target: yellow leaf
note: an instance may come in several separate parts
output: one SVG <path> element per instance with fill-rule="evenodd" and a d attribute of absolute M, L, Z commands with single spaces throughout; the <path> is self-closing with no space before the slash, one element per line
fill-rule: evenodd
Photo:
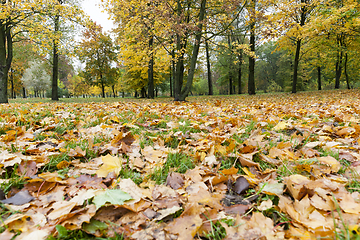
<path fill-rule="evenodd" d="M 289 125 L 287 122 L 279 122 L 274 128 L 275 131 L 282 130 L 286 129 Z"/>
<path fill-rule="evenodd" d="M 112 172 L 113 172 L 117 175 L 118 175 L 121 169 L 121 161 L 118 157 L 114 157 L 108 154 L 104 157 L 102 157 L 102 160 L 104 164 L 100 167 L 100 169 L 96 171 L 96 173 L 98 176 L 99 177 L 107 177 L 108 174 Z"/>

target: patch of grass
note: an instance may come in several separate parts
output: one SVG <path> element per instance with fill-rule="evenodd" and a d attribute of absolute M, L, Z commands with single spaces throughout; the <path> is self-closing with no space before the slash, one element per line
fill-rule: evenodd
<path fill-rule="evenodd" d="M 49 157 L 50 161 L 40 169 L 40 172 L 53 172 L 58 170 L 56 165 L 63 161 L 70 161 L 70 157 L 65 153 L 60 153 L 62 154 L 54 155 L 53 155 Z"/>
<path fill-rule="evenodd" d="M 224 158 L 220 157 L 219 160 L 221 161 L 221 165 L 219 169 L 220 170 L 229 169 L 233 166 L 239 170 L 237 174 L 245 174 L 245 173 L 242 169 L 242 167 L 240 163 L 239 162 L 235 162 L 236 161 L 236 158 L 234 157 L 230 157 Z M 234 166 L 234 162 L 235 164 L 235 166 Z"/>
<path fill-rule="evenodd" d="M 143 178 L 142 174 L 138 172 L 134 169 L 131 169 L 129 165 L 123 166 L 119 174 L 120 177 L 126 179 L 126 178 L 130 178 L 134 183 L 138 185 L 142 183 L 144 179 Z"/>
<path fill-rule="evenodd" d="M 253 130 L 254 130 L 257 123 L 257 122 L 252 120 L 245 128 L 245 132 L 240 135 L 236 134 L 233 135 L 233 137 L 237 142 L 241 144 L 242 143 L 248 138 Z"/>
<path fill-rule="evenodd" d="M 259 154 L 255 154 L 253 158 L 253 161 L 259 163 L 259 165 L 262 171 L 265 171 L 267 169 L 272 169 L 276 168 L 276 165 L 271 164 L 264 161 L 260 159 L 261 158 L 257 155 Z"/>
<path fill-rule="evenodd" d="M 22 175 L 17 174 L 18 164 L 16 164 L 12 167 L 9 167 L 5 168 L 5 172 L 2 174 L 1 178 L 4 179 L 8 179 L 8 181 L 3 182 L 0 186 L 1 188 L 4 192 L 6 194 L 13 188 L 22 189 L 26 181 Z"/>
<path fill-rule="evenodd" d="M 159 167 L 154 169 L 154 170 L 150 175 L 150 179 L 154 181 L 158 184 L 162 184 L 166 182 L 166 179 L 170 171 L 173 170 L 174 172 L 185 173 L 188 169 L 192 169 L 196 166 L 192 159 L 188 156 L 184 154 L 178 153 L 169 153 L 167 160 L 163 167 Z"/>
<path fill-rule="evenodd" d="M 180 143 L 180 141 L 177 137 L 173 136 L 169 136 L 171 137 L 167 137 L 165 140 L 165 147 L 170 147 L 168 148 L 176 149 Z"/>
<path fill-rule="evenodd" d="M 278 176 L 278 180 L 282 181 L 284 177 L 287 177 L 291 175 L 296 174 L 296 173 L 292 166 L 290 166 L 288 162 L 283 161 L 283 164 L 278 167 L 277 170 Z"/>
<path fill-rule="evenodd" d="M 336 151 L 326 150 L 322 152 L 321 153 L 321 157 L 324 157 L 329 156 L 333 157 L 339 161 L 339 151 Z"/>
<path fill-rule="evenodd" d="M 341 159 L 339 162 L 341 163 L 341 167 L 339 171 L 337 172 L 340 174 L 344 174 L 347 169 L 348 169 L 351 164 L 352 163 L 344 159 Z"/>
<path fill-rule="evenodd" d="M 218 220 L 217 222 L 216 220 L 215 225 L 211 220 L 210 223 L 211 228 L 210 232 L 205 235 L 205 236 L 207 239 L 216 240 L 220 240 L 225 238 L 227 234 L 225 229 Z"/>

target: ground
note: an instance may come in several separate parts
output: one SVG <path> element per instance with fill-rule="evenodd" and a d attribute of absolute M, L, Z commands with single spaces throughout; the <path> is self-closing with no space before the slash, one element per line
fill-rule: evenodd
<path fill-rule="evenodd" d="M 360 169 L 360 108 L 359 91 L 355 90 L 336 91 L 231 96 L 192 97 L 186 102 L 175 102 L 168 98 L 154 100 L 114 99 L 103 102 L 99 99 L 67 99 L 56 102 L 37 99 L 27 103 L 22 100 L 16 100 L 7 105 L 0 105 L 0 144 L 1 188 L 4 194 L 1 206 L 2 225 L 0 239 L 94 239 L 218 239 L 359 239 L 360 191 L 359 177 Z"/>

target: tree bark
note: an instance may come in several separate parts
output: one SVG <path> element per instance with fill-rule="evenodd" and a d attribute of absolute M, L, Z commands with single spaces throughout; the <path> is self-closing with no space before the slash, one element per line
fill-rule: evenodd
<path fill-rule="evenodd" d="M 296 93 L 297 92 L 297 88 L 298 72 L 298 68 L 300 55 L 301 45 L 301 39 L 298 39 L 296 42 L 296 49 L 294 61 L 293 77 L 292 88 L 292 93 Z"/>
<path fill-rule="evenodd" d="M 347 69 L 348 58 L 348 54 L 346 53 L 345 53 L 345 57 L 344 68 L 344 72 L 346 80 L 347 85 L 347 89 L 351 89 L 349 81 L 349 77 Z"/>
<path fill-rule="evenodd" d="M 13 51 L 12 38 L 10 28 L 6 23 L 4 20 L 0 20 L 0 103 L 8 103 L 7 86 L 8 88 L 8 73 L 11 66 L 11 64 L 13 56 Z"/>
<path fill-rule="evenodd" d="M 318 86 L 318 90 L 322 90 L 322 88 L 321 84 L 322 86 L 321 81 L 321 68 L 319 65 L 317 68 L 317 74 L 318 82 L 317 80 Z"/>
<path fill-rule="evenodd" d="M 102 97 L 103 98 L 105 98 L 105 86 L 103 82 L 101 83 Z M 102 79 L 102 76 L 101 77 Z"/>
<path fill-rule="evenodd" d="M 249 56 L 249 67 L 248 86 L 248 94 L 251 95 L 255 95 L 255 57 L 253 57 Z M 252 0 L 251 5 L 252 3 L 251 10 L 251 14 L 250 33 L 250 49 L 254 54 L 255 52 L 255 13 L 256 9 L 255 8 L 256 0 Z"/>
<path fill-rule="evenodd" d="M 28 97 L 26 95 L 26 90 L 24 86 L 22 89 L 23 98 L 24 98 Z"/>
<path fill-rule="evenodd" d="M 111 87 L 112 89 L 114 99 L 115 98 L 116 98 L 115 88 L 115 84 L 114 83 Z"/>
<path fill-rule="evenodd" d="M 242 61 L 243 55 L 242 57 L 243 53 L 241 49 L 239 56 L 238 54 L 238 58 L 239 62 L 238 69 L 238 94 L 242 94 Z"/>
<path fill-rule="evenodd" d="M 58 42 L 55 38 L 53 41 L 53 66 L 52 71 L 53 69 L 52 78 L 52 100 L 57 101 L 59 100 L 58 95 L 58 77 L 59 59 L 58 46 Z M 60 18 L 59 13 L 56 13 L 54 21 L 54 30 L 55 36 L 58 32 L 60 23 L 59 22 Z"/>
<path fill-rule="evenodd" d="M 210 58 L 209 49 L 209 45 L 207 39 L 205 42 L 206 52 L 207 68 L 208 85 L 208 95 L 213 95 L 213 87 L 211 71 Z"/>
<path fill-rule="evenodd" d="M 170 97 L 173 97 L 173 85 L 174 69 L 174 61 L 172 58 L 170 68 L 170 74 L 169 72 L 170 78 L 169 76 L 170 90 Z"/>
<path fill-rule="evenodd" d="M 11 98 L 14 99 L 16 98 L 14 86 L 14 82 L 13 69 L 11 69 L 10 71 L 10 75 L 11 91 Z"/>
<path fill-rule="evenodd" d="M 336 67 L 336 72 L 335 85 L 335 89 L 339 89 L 340 87 L 340 81 L 342 70 L 342 62 L 343 54 L 341 50 L 340 54 L 339 52 L 337 56 Z"/>
<path fill-rule="evenodd" d="M 188 95 L 191 89 L 195 72 L 196 64 L 199 51 L 202 34 L 203 21 L 205 17 L 206 4 L 206 0 L 202 0 L 201 3 L 199 15 L 199 20 L 198 18 L 199 23 L 195 32 L 195 42 L 191 58 L 189 72 L 188 74 L 186 86 L 184 88 L 181 92 L 178 99 L 174 100 L 185 101 L 185 99 Z"/>
<path fill-rule="evenodd" d="M 149 41 L 150 61 L 149 59 L 148 74 L 148 98 L 154 99 L 154 59 L 153 48 L 153 44 L 154 38 L 152 34 Z"/>

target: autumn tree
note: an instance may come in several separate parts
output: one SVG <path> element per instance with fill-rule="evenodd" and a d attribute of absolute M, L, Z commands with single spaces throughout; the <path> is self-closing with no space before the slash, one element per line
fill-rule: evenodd
<path fill-rule="evenodd" d="M 109 34 L 102 32 L 102 27 L 94 23 L 88 26 L 88 28 L 84 30 L 82 39 L 78 46 L 77 54 L 81 62 L 85 64 L 85 73 L 84 78 L 92 85 L 100 87 L 102 92 L 102 97 L 105 98 L 105 87 L 113 84 L 114 80 L 112 76 L 112 67 L 115 66 L 116 58 L 116 50 L 112 40 Z"/>
<path fill-rule="evenodd" d="M 173 59 L 172 75 L 173 79 L 172 83 L 173 87 L 175 100 L 184 101 L 190 91 L 193 83 L 201 43 L 204 40 L 203 35 L 206 30 L 209 34 L 205 37 L 209 39 L 218 35 L 230 26 L 232 21 L 231 17 L 242 10 L 243 2 L 228 0 L 224 1 L 210 0 L 175 0 L 166 2 L 162 1 L 129 1 L 107 0 L 107 8 L 110 13 L 118 24 L 119 28 L 124 28 L 128 34 L 133 30 L 133 26 L 144 25 L 149 32 L 154 37 L 154 41 L 169 53 Z M 145 42 L 143 44 L 149 46 L 149 38 L 141 38 L 141 36 L 132 39 Z M 125 19 L 122 15 L 124 9 L 130 9 L 128 17 L 131 21 Z M 153 18 L 147 17 L 152 15 L 150 14 L 155 13 Z M 146 8 L 147 4 L 151 8 Z"/>
<path fill-rule="evenodd" d="M 29 63 L 29 68 L 26 69 L 22 78 L 23 83 L 27 90 L 28 89 L 32 89 L 34 93 L 35 97 L 40 97 L 41 95 L 44 96 L 44 92 L 49 89 L 51 84 L 50 80 L 50 76 L 46 69 L 44 62 L 41 62 L 37 60 L 38 61 L 33 61 Z"/>
<path fill-rule="evenodd" d="M 271 31 L 277 31 L 279 37 L 280 36 L 279 44 L 280 48 L 285 48 L 290 50 L 294 55 L 293 65 L 292 86 L 292 93 L 297 93 L 299 63 L 301 51 L 301 46 L 302 46 L 307 35 L 305 29 L 304 31 L 305 25 L 309 23 L 311 14 L 312 14 L 316 6 L 319 4 L 320 0 L 275 0 L 273 7 L 274 11 L 270 16 L 270 22 L 273 27 Z"/>
<path fill-rule="evenodd" d="M 49 22 L 46 17 L 51 13 L 55 13 L 54 6 L 57 9 L 58 0 L 44 0 L 30 1 L 14 0 L 10 1 L 2 0 L 0 2 L 0 79 L 0 103 L 8 103 L 7 86 L 8 73 L 10 69 L 13 58 L 13 42 L 18 40 L 20 33 L 26 34 L 26 38 L 33 38 L 40 39 L 40 43 L 44 46 L 48 45 L 48 41 L 45 41 L 46 38 L 57 40 L 59 38 L 47 25 Z M 78 20 L 82 15 L 81 12 L 78 8 L 70 8 L 69 5 L 63 5 L 59 10 L 62 16 L 72 16 Z"/>
<path fill-rule="evenodd" d="M 358 53 L 359 39 L 359 30 L 360 24 L 358 20 L 360 15 L 360 5 L 359 1 L 353 0 L 330 0 L 325 4 L 319 5 L 317 9 L 317 14 L 312 19 L 312 24 L 308 31 L 316 34 L 317 38 L 326 46 L 329 47 L 322 53 L 327 53 L 327 58 L 332 59 L 335 64 L 333 64 L 335 69 L 335 89 L 340 88 L 340 81 L 343 71 L 345 76 L 347 87 L 350 88 L 348 66 L 349 60 L 349 56 L 355 56 L 354 52 Z"/>
<path fill-rule="evenodd" d="M 120 47 L 119 58 L 125 68 L 125 74 L 123 74 L 124 79 L 127 83 L 127 89 L 141 92 L 144 98 L 146 94 L 150 98 L 154 98 L 154 88 L 164 80 L 163 75 L 168 72 L 169 66 L 168 62 L 170 61 L 169 50 L 166 41 L 167 34 L 165 24 L 167 24 L 163 14 L 166 3 L 162 1 L 152 1 L 128 0 L 124 1 L 112 0 L 108 0 L 106 6 L 107 10 L 114 19 L 117 26 L 114 31 L 117 36 L 116 41 Z"/>

